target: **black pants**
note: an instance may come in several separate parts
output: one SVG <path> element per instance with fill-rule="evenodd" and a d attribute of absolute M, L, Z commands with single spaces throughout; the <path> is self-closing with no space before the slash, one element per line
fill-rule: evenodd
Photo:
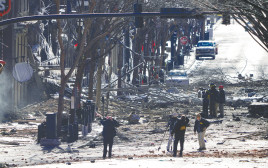
<path fill-rule="evenodd" d="M 203 102 L 203 116 L 201 117 L 207 118 L 208 116 L 208 109 L 209 103 L 207 102 Z"/>
<path fill-rule="evenodd" d="M 210 102 L 209 106 L 210 110 L 210 116 L 215 117 L 217 117 L 217 112 L 216 114 L 217 110 L 216 107 L 216 102 L 214 101 L 215 102 Z"/>
<path fill-rule="evenodd" d="M 177 136 L 175 136 L 175 138 L 173 148 L 173 156 L 176 156 L 177 154 L 177 148 L 179 140 L 180 142 L 180 154 L 182 154 L 184 147 L 184 133 L 183 135 Z"/>
<path fill-rule="evenodd" d="M 103 139 L 104 148 L 103 153 L 103 157 L 105 158 L 107 154 L 107 147 L 109 144 L 109 154 L 108 154 L 110 158 L 112 155 L 112 150 L 113 142 L 113 138 L 106 138 L 108 139 Z"/>

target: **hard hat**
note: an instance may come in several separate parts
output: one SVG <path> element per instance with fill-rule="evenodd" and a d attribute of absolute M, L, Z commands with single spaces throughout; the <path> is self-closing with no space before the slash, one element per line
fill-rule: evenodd
<path fill-rule="evenodd" d="M 221 86 L 220 84 L 219 89 L 223 89 L 224 88 L 222 84 Z"/>
<path fill-rule="evenodd" d="M 212 87 L 216 87 L 217 86 L 213 83 L 212 83 L 209 85 L 212 89 Z"/>

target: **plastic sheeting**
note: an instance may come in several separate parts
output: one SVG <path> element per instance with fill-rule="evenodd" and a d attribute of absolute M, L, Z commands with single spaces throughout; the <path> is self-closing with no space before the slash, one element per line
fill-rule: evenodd
<path fill-rule="evenodd" d="M 33 74 L 33 70 L 31 66 L 29 66 L 31 65 L 25 62 L 20 62 L 22 63 L 18 63 L 14 66 L 13 71 L 13 76 L 17 81 L 23 83 L 21 82 L 25 82 L 29 80 L 30 80 Z"/>

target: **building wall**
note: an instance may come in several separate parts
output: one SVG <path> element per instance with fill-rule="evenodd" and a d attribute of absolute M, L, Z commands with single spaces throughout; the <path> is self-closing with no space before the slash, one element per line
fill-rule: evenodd
<path fill-rule="evenodd" d="M 13 66 L 15 66 L 16 63 L 22 62 L 26 62 L 28 59 L 27 53 L 28 48 L 27 45 L 28 45 L 27 41 L 26 32 L 22 32 L 24 33 L 16 33 L 15 36 L 15 47 L 14 45 L 15 50 Z M 27 103 L 27 96 L 28 91 L 27 88 L 28 82 L 22 83 L 17 82 L 14 78 L 13 80 L 14 92 L 14 106 L 17 107 L 22 107 L 26 105 Z M 24 31 L 26 31 L 25 29 Z"/>
<path fill-rule="evenodd" d="M 0 76 L 1 85 L 0 94 L 0 101 L 1 99 L 0 107 L 5 106 L 4 110 L 0 110 L 0 117 L 1 113 L 9 111 L 16 111 L 16 109 L 20 108 L 28 104 L 30 95 L 28 95 L 30 87 L 29 86 L 30 82 L 20 83 L 15 80 L 12 75 L 13 69 L 16 63 L 23 62 L 27 62 L 28 58 L 28 52 L 29 48 L 27 40 L 27 34 L 28 30 L 27 26 L 18 23 L 9 25 L 0 28 L 0 34 L 1 42 L 3 42 L 4 46 L 0 44 L 0 59 L 2 59 L 1 55 L 3 55 L 3 60 L 7 63 L 2 74 Z M 33 0 L 38 5 L 34 5 L 33 1 L 31 1 L 31 7 L 29 4 L 30 0 L 11 0 L 11 9 L 10 13 L 0 18 L 0 20 L 3 20 L 17 17 L 28 16 L 30 7 L 36 8 L 32 10 L 32 14 L 36 14 L 36 10 L 41 9 L 36 6 L 40 5 L 40 0 Z"/>

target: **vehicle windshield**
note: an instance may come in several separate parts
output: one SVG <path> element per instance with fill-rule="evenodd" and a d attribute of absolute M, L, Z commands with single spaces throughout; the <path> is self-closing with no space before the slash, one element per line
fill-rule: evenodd
<path fill-rule="evenodd" d="M 197 47 L 204 46 L 213 46 L 213 43 L 211 42 L 198 42 Z"/>
<path fill-rule="evenodd" d="M 187 76 L 186 72 L 184 71 L 170 71 L 169 74 L 169 76 Z"/>

